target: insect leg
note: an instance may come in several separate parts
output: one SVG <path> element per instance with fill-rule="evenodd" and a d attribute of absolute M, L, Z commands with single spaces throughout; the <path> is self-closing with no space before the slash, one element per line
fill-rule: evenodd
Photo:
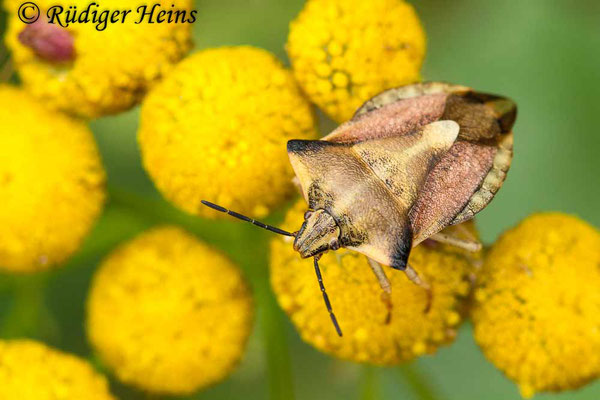
<path fill-rule="evenodd" d="M 428 283 L 421 279 L 417 272 L 407 263 L 405 271 L 407 278 L 417 285 L 421 287 L 426 290 L 427 296 L 427 301 L 426 306 L 424 312 L 428 313 L 431 307 L 432 300 L 433 294 L 431 287 Z"/>
<path fill-rule="evenodd" d="M 384 271 L 381 265 L 377 262 L 371 258 L 367 257 L 370 266 L 377 278 L 382 289 L 381 298 L 385 305 L 387 309 L 387 314 L 385 322 L 388 325 L 391 321 L 391 313 L 393 307 L 391 297 L 391 284 Z"/>
<path fill-rule="evenodd" d="M 416 271 L 410 266 L 411 265 L 407 263 L 406 268 L 404 271 L 408 279 L 410 280 L 417 285 L 425 288 L 429 288 L 429 285 L 424 282 L 420 277 Z"/>
<path fill-rule="evenodd" d="M 323 297 L 326 307 L 329 313 L 330 317 L 338 335 L 341 337 L 342 333 L 341 329 L 333 312 L 331 305 L 323 283 L 321 274 L 318 262 L 320 255 L 314 257 L 314 266 L 318 281 Z"/>
<path fill-rule="evenodd" d="M 447 244 L 463 249 L 467 251 L 474 252 L 481 250 L 482 246 L 478 241 L 462 239 L 445 233 L 440 232 L 431 236 L 430 239 L 434 240 L 441 243 Z"/>

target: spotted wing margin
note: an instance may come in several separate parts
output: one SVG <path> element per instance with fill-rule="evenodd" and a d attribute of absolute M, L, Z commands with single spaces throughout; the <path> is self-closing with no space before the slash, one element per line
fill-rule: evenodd
<path fill-rule="evenodd" d="M 401 268 L 405 266 L 412 243 L 412 235 L 408 213 L 414 203 L 430 169 L 454 143 L 458 134 L 459 125 L 452 121 L 437 121 L 410 135 L 378 139 L 352 144 L 334 143 L 323 141 L 289 141 L 288 152 L 292 164 L 311 209 L 325 209 L 336 219 L 341 230 L 341 245 L 358 251 L 384 264 Z"/>
<path fill-rule="evenodd" d="M 422 82 L 403 86 L 387 90 L 375 96 L 364 103 L 355 113 L 352 120 L 357 120 L 365 114 L 401 100 L 405 100 L 418 97 L 443 94 L 465 92 L 471 90 L 468 87 L 444 82 Z"/>
<path fill-rule="evenodd" d="M 357 111 L 351 120 L 341 125 L 323 139 L 331 142 L 344 143 L 352 143 L 386 137 L 407 135 L 434 121 L 441 120 L 455 120 L 460 126 L 459 139 L 478 142 L 484 139 L 492 139 L 502 133 L 509 133 L 516 118 L 516 105 L 509 99 L 499 96 L 477 92 L 467 87 L 440 82 L 425 82 L 387 90 L 367 101 Z"/>
<path fill-rule="evenodd" d="M 369 100 L 360 107 L 351 120 L 341 125 L 335 130 L 323 138 L 323 140 L 339 143 L 352 143 L 388 137 L 403 136 L 417 131 L 423 126 L 440 119 L 448 119 L 442 117 L 450 93 L 469 91 L 466 87 L 437 82 L 429 82 L 409 85 L 385 91 Z"/>

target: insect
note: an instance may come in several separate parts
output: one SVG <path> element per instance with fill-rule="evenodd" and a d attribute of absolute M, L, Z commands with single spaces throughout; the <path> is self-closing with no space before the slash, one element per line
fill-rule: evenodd
<path fill-rule="evenodd" d="M 289 232 L 262 223 L 209 202 L 201 201 L 205 205 L 279 234 L 294 237 L 293 247 L 304 258 L 313 257 L 314 266 L 325 304 L 338 335 L 343 335 L 324 287 L 318 261 L 323 253 L 341 248 L 354 250 L 367 256 L 390 307 L 391 286 L 381 265 L 404 271 L 409 279 L 421 286 L 428 287 L 408 262 L 411 249 L 427 238 L 473 251 L 481 247 L 480 243 L 457 238 L 442 232 L 446 227 L 469 220 L 489 203 L 502 185 L 511 162 L 513 140 L 512 127 L 516 118 L 516 104 L 507 98 L 478 92 L 467 87 L 438 82 L 429 82 L 409 85 L 385 91 L 364 103 L 351 119 L 320 140 L 290 140 L 287 145 L 288 154 L 302 193 L 309 206 L 298 232 Z"/>

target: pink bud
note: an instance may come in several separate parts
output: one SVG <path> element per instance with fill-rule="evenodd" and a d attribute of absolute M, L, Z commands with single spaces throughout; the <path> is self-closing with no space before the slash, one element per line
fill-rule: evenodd
<path fill-rule="evenodd" d="M 63 62 L 72 60 L 75 56 L 74 44 L 74 40 L 70 33 L 59 25 L 51 24 L 44 20 L 40 19 L 34 23 L 28 25 L 19 33 L 18 38 L 21 43 L 30 48 L 40 57 L 48 61 L 55 62 Z"/>

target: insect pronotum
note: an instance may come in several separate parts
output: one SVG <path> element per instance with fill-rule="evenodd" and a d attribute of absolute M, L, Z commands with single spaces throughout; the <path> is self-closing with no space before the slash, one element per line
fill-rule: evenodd
<path fill-rule="evenodd" d="M 323 283 L 318 261 L 323 253 L 343 247 L 365 254 L 383 290 L 389 318 L 391 309 L 391 286 L 381 265 L 404 271 L 410 280 L 429 290 L 428 285 L 407 262 L 411 249 L 428 238 L 476 252 L 481 247 L 479 243 L 458 238 L 442 231 L 447 227 L 469 220 L 489 203 L 502 185 L 512 159 L 512 127 L 516 118 L 516 104 L 507 98 L 478 92 L 467 87 L 438 82 L 409 85 L 385 91 L 366 102 L 351 119 L 320 140 L 290 140 L 287 145 L 288 154 L 302 193 L 308 204 L 304 222 L 298 231 L 293 233 L 262 223 L 204 200 L 202 204 L 276 233 L 294 237 L 293 247 L 304 258 L 313 257 L 315 270 L 324 301 L 338 335 L 342 332 L 333 311 Z"/>

